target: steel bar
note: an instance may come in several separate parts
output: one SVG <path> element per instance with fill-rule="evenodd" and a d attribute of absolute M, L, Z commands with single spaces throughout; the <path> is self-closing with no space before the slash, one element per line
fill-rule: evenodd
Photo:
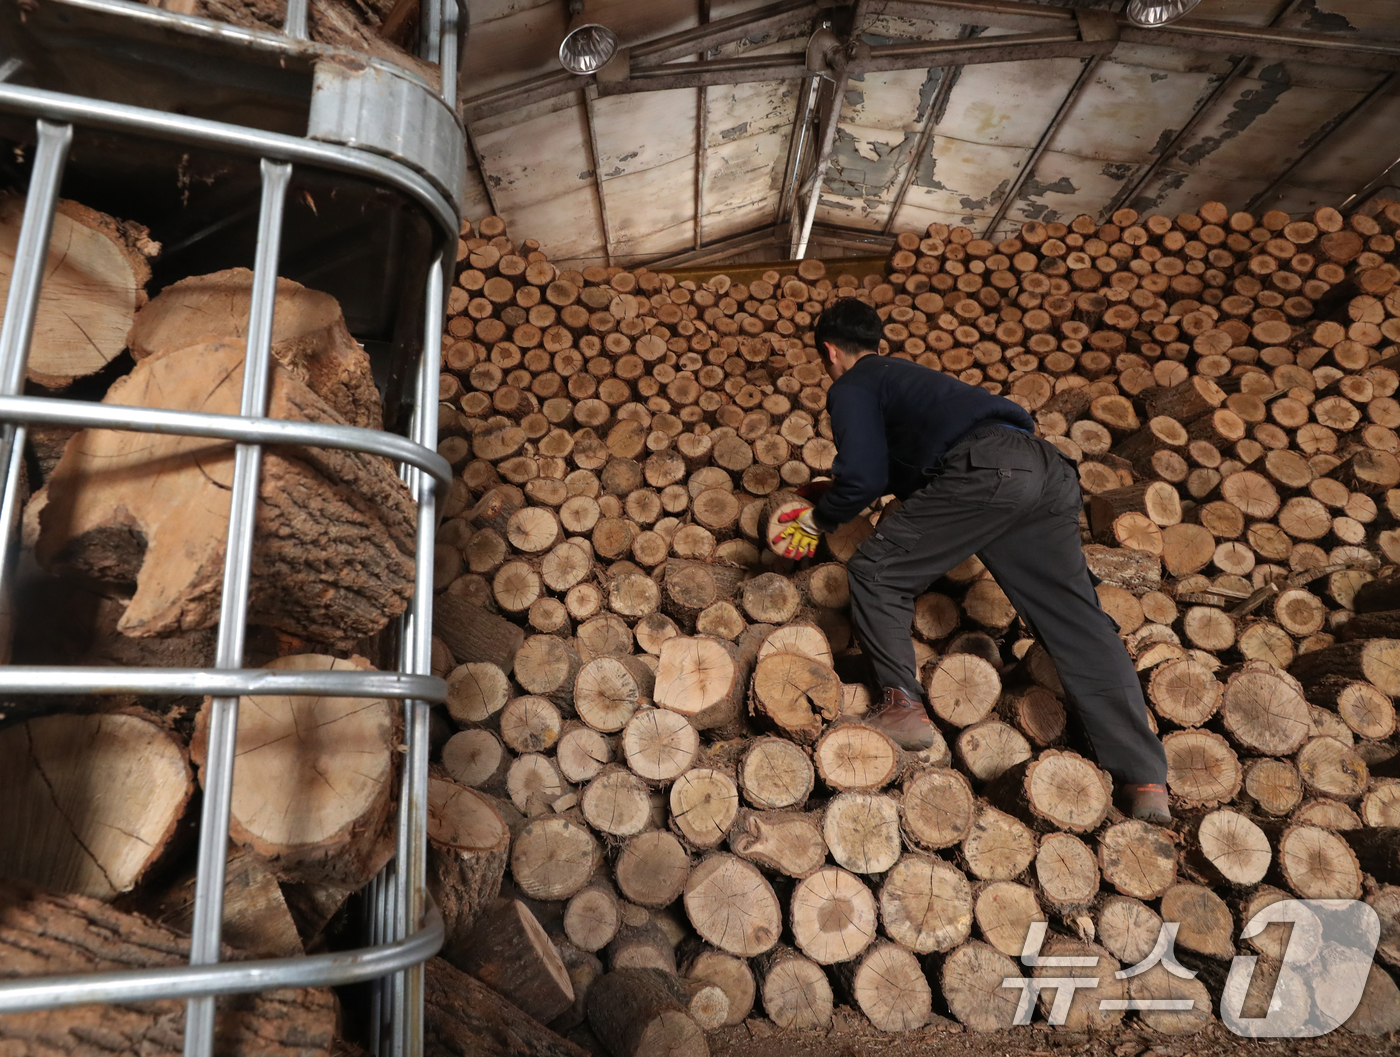
<path fill-rule="evenodd" d="M 1388 94 L 1400 79 L 1400 71 L 1386 76 L 1349 110 L 1328 127 L 1323 130 L 1300 152 L 1298 156 L 1261 191 L 1252 197 L 1245 207 L 1245 212 L 1253 212 L 1258 207 L 1271 201 L 1293 173 L 1325 143 L 1339 132 L 1348 127 L 1380 98 Z"/>
<path fill-rule="evenodd" d="M 1021 189 L 1084 89 L 1091 79 L 1101 59 L 1099 55 L 1087 61 L 1061 103 L 1051 121 L 1042 134 L 1031 154 L 1018 172 L 998 206 L 995 213 L 984 230 L 983 237 L 990 239 L 1018 196 Z"/>
<path fill-rule="evenodd" d="M 1400 157 L 1393 161 L 1383 170 L 1345 200 L 1338 208 L 1341 213 L 1352 213 L 1359 209 L 1377 193 L 1387 185 L 1387 180 L 1400 164 Z"/>
<path fill-rule="evenodd" d="M 440 70 L 440 96 L 455 114 L 459 93 L 459 70 L 461 43 L 469 20 L 469 13 L 465 0 L 437 0 L 444 3 L 442 19 L 443 26 L 438 59 Z"/>
<path fill-rule="evenodd" d="M 1056 57 L 1112 50 L 1106 42 L 1083 42 L 1071 27 L 1076 24 L 1075 9 L 1011 0 L 883 0 L 884 15 L 953 20 L 966 24 L 1020 30 L 1042 43 L 1006 44 L 1015 37 L 989 37 L 982 47 L 1006 50 L 959 56 L 929 48 L 930 62 L 919 64 L 919 43 L 874 46 L 872 58 L 850 68 L 855 73 L 939 65 Z M 1400 42 L 1355 36 L 1243 26 L 1225 22 L 1184 20 L 1154 30 L 1139 29 L 1117 14 L 1118 39 L 1130 42 L 1233 55 L 1242 54 L 1391 70 L 1400 68 Z M 702 82 L 695 73 L 686 79 L 669 81 L 656 65 L 642 64 L 632 70 L 633 87 L 626 81 L 609 85 L 602 95 L 801 76 L 792 66 L 801 56 L 768 56 L 766 65 L 756 65 L 761 56 L 749 57 L 754 64 L 711 68 Z M 593 81 L 561 72 L 510 84 L 464 101 L 464 111 L 471 121 L 569 92 Z M 678 57 L 696 52 L 695 29 L 631 46 L 631 56 L 655 63 L 666 57 Z M 682 67 L 675 67 L 669 75 L 680 79 Z M 880 48 L 909 49 L 881 53 Z M 755 12 L 733 18 L 753 17 Z"/>
<path fill-rule="evenodd" d="M 1245 55 L 1237 58 L 1222 80 L 1193 113 L 1191 117 L 1158 155 L 1127 188 L 1119 192 L 1102 212 L 1105 217 L 1120 208 L 1131 205 L 1161 169 L 1172 160 L 1193 135 L 1216 105 L 1220 102 L 1248 68 L 1253 56 Z M 1270 26 L 1277 26 L 1295 11 L 1303 0 L 1289 0 L 1270 22 Z"/>
<path fill-rule="evenodd" d="M 604 191 L 594 109 L 596 97 L 599 93 L 597 88 L 591 86 L 584 89 L 584 105 L 591 164 L 593 173 L 603 238 L 604 260 L 609 267 L 613 264 L 613 243 L 606 198 Z"/>
<path fill-rule="evenodd" d="M 308 16 L 309 0 L 287 0 L 283 31 L 290 37 L 300 40 L 309 40 L 308 23 Z"/>
<path fill-rule="evenodd" d="M 90 694 L 97 695 L 139 694 L 157 696 L 241 696 L 272 695 L 402 699 L 421 698 L 437 701 L 445 699 L 446 683 L 438 677 L 384 671 L 352 672 L 301 672 L 238 668 L 221 669 L 6 665 L 0 668 L 0 693 L 18 695 Z"/>
<path fill-rule="evenodd" d="M 425 908 L 429 730 L 429 701 L 409 698 L 404 703 L 406 755 L 401 775 L 396 857 L 392 874 L 396 898 L 392 935 L 399 940 L 417 929 Z M 414 595 L 401 634 L 400 669 L 410 675 L 427 675 L 431 670 L 431 629 L 434 571 L 432 556 L 437 527 L 436 502 L 431 480 L 412 470 L 409 483 L 418 502 L 416 553 L 427 558 L 416 561 Z M 416 380 L 412 433 L 420 442 L 436 438 L 438 425 L 438 355 L 446 307 L 445 294 L 449 281 L 445 254 L 428 270 L 422 349 Z M 421 966 L 403 969 L 392 981 L 395 1027 L 392 1051 L 397 1057 L 417 1057 L 422 1051 L 423 976 Z"/>
<path fill-rule="evenodd" d="M 789 141 L 788 157 L 784 169 L 784 180 L 774 224 L 780 224 L 789 218 L 793 204 L 792 200 L 797 184 L 797 177 L 805 151 L 811 122 L 811 112 L 819 85 L 818 78 L 812 78 L 803 82 L 799 90 L 801 97 L 796 109 L 793 128 Z"/>
<path fill-rule="evenodd" d="M 198 847 L 197 875 L 191 931 L 191 965 L 219 962 L 226 860 L 239 706 L 239 696 L 215 696 L 209 705 L 208 743 Z M 264 159 L 261 164 L 263 186 L 252 283 L 240 412 L 245 417 L 265 416 L 271 377 L 271 343 L 285 198 L 292 171 L 289 164 Z M 235 453 L 215 664 L 220 668 L 242 668 L 262 451 L 258 444 L 238 444 Z M 214 1043 L 214 1003 L 211 996 L 188 1000 L 184 1040 L 184 1057 L 211 1057 Z"/>
<path fill-rule="evenodd" d="M 908 166 L 892 203 L 882 232 L 887 235 L 891 232 L 897 215 L 916 176 L 935 129 L 942 115 L 962 67 L 945 67 L 930 103 L 924 121 L 912 152 Z M 960 39 L 966 39 L 971 33 L 970 27 L 963 26 L 959 34 Z"/>
<path fill-rule="evenodd" d="M 303 446 L 363 452 L 382 456 L 423 470 L 445 489 L 454 477 L 449 463 L 433 450 L 404 437 L 370 429 L 339 424 L 307 422 L 138 407 L 29 396 L 0 396 L 0 422 L 76 426 L 158 434 L 196 436 L 276 446 Z"/>
<path fill-rule="evenodd" d="M 130 134 L 242 155 L 322 168 L 388 184 L 421 204 L 445 232 L 455 230 L 459 221 L 445 189 L 440 189 L 420 174 L 391 159 L 352 148 L 219 122 L 0 82 L 0 111 Z"/>
<path fill-rule="evenodd" d="M 18 394 L 24 385 L 61 181 L 72 136 L 71 125 L 37 121 L 35 155 L 20 229 L 14 251 L 14 261 L 0 333 L 0 395 Z M 0 432 L 0 465 L 6 472 L 0 504 L 0 631 L 7 645 L 12 628 L 12 574 L 14 534 L 19 518 L 19 492 L 27 428 L 22 424 L 6 424 Z"/>
<path fill-rule="evenodd" d="M 695 213 L 692 247 L 698 250 L 703 243 L 704 189 L 707 160 L 708 119 L 708 92 L 706 86 L 699 86 L 696 91 L 697 118 L 696 125 L 696 154 L 694 187 Z M 710 0 L 699 0 L 697 18 L 699 26 L 704 27 L 710 22 Z M 696 54 L 696 61 L 704 61 L 707 51 L 702 50 Z"/>
<path fill-rule="evenodd" d="M 806 252 L 832 153 L 848 78 L 847 66 L 843 55 L 837 59 L 835 80 L 832 85 L 830 109 L 824 117 L 822 133 L 808 197 L 800 229 L 795 233 L 791 259 L 801 259 Z"/>
<path fill-rule="evenodd" d="M 655 40 L 631 45 L 632 60 L 644 59 L 649 64 L 657 64 L 707 51 L 728 43 L 817 17 L 823 10 L 810 0 L 781 0 L 781 2 L 750 10 L 725 18 L 702 23 L 694 28 L 677 32 Z"/>
<path fill-rule="evenodd" d="M 423 961 L 441 949 L 445 930 L 437 907 L 430 907 L 423 928 L 403 940 L 352 950 L 303 957 L 232 962 L 203 966 L 176 966 L 124 971 L 10 979 L 0 982 L 0 1015 L 99 1003 L 128 1003 L 246 993 L 284 988 L 337 986 L 370 980 Z"/>

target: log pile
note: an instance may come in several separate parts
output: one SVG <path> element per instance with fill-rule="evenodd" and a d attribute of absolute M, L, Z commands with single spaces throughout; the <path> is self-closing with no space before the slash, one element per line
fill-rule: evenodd
<path fill-rule="evenodd" d="M 1099 1010 L 1099 997 L 1199 997 L 1196 1012 L 1140 1014 L 1160 1031 L 1193 1032 L 1210 1022 L 1232 956 L 1281 953 L 1240 933 L 1251 914 L 1282 897 L 1367 898 L 1391 934 L 1400 918 L 1400 788 L 1394 706 L 1400 650 L 1400 402 L 1400 205 L 1384 203 L 1376 216 L 1244 214 L 1208 202 L 1193 214 L 1028 225 L 1000 244 L 940 225 L 898 238 L 885 274 L 858 281 L 811 261 L 746 282 L 599 267 L 562 272 L 493 216 L 464 227 L 441 361 L 440 449 L 458 472 L 438 536 L 435 664 L 449 680 L 451 729 L 435 765 L 446 779 L 491 797 L 513 835 L 502 897 L 531 911 L 570 970 L 576 1000 L 552 1024 L 620 1055 L 647 1040 L 701 1053 L 683 988 L 703 980 L 725 991 L 728 1024 L 762 1013 L 781 1027 L 824 1027 L 844 1001 L 884 1031 L 910 1030 L 945 1012 L 978 1031 L 1010 1025 L 1028 932 L 1047 922 L 1044 952 L 1096 956 L 1109 971 L 1146 958 L 1163 920 L 1181 922 L 1175 949 L 1197 980 L 1146 972 L 1076 996 L 1066 1024 L 1110 1026 L 1124 1014 Z M 941 738 L 933 750 L 906 754 L 861 719 L 871 702 L 851 628 L 843 566 L 893 497 L 830 536 L 801 568 L 765 547 L 768 523 L 800 486 L 830 473 L 835 451 L 825 407 L 829 381 L 811 340 L 814 318 L 840 296 L 861 296 L 881 312 L 887 351 L 1021 402 L 1048 440 L 1078 465 L 1086 501 L 1082 530 L 1103 606 L 1119 624 L 1168 752 L 1175 825 L 1168 831 L 1123 818 L 1068 709 L 1054 665 L 976 558 L 950 571 L 917 600 L 913 640 Z M 1399 951 L 1386 941 L 1354 1027 L 1400 1027 Z M 626 1022 L 615 995 L 646 994 Z M 656 980 L 617 980 L 645 968 Z"/>
<path fill-rule="evenodd" d="M 1100 987 L 1078 991 L 1063 1023 L 1076 1032 L 1122 1022 L 1099 998 L 1192 998 L 1193 1010 L 1129 1013 L 1160 1032 L 1197 1032 L 1216 1016 L 1229 963 L 1238 953 L 1275 967 L 1285 951 L 1273 930 L 1244 939 L 1244 923 L 1281 898 L 1366 899 L 1382 920 L 1382 941 L 1353 1030 L 1400 1029 L 1400 761 L 1393 699 L 1400 693 L 1400 255 L 1400 204 L 1372 216 L 1248 217 L 1207 202 L 1196 214 L 1029 225 L 998 245 L 956 228 L 900 236 L 885 274 L 858 281 L 812 260 L 744 282 L 605 268 L 561 271 L 493 216 L 463 229 L 442 357 L 439 449 L 457 471 L 436 537 L 433 664 L 450 689 L 436 722 L 429 795 L 429 882 L 449 935 L 427 978 L 427 1034 L 431 1053 L 706 1053 L 705 1033 L 759 1016 L 782 1028 L 824 1029 L 844 1003 L 884 1031 L 912 1031 L 945 1014 L 976 1031 L 1010 1027 L 1019 995 L 1002 980 L 1057 972 L 1021 962 L 1029 938 L 1046 955 L 1099 958 Z M 929 751 L 906 753 L 866 722 L 872 692 L 850 621 L 845 563 L 895 500 L 885 497 L 797 566 L 766 547 L 769 521 L 834 463 L 825 371 L 810 341 L 815 316 L 839 296 L 865 297 L 885 318 L 885 349 L 1016 399 L 1080 471 L 1085 554 L 1137 668 L 1169 757 L 1173 828 L 1126 820 L 1069 709 L 1054 665 L 976 558 L 950 570 L 916 600 L 913 643 L 940 738 Z M 11 715 L 0 736 L 6 828 L 0 875 L 36 888 L 5 895 L 15 947 L 90 929 L 133 941 L 90 964 L 160 964 L 179 957 L 191 906 L 190 805 L 204 773 L 207 709 L 163 715 L 126 700 L 117 711 Z M 259 697 L 242 702 L 225 940 L 242 957 L 331 949 L 354 906 L 347 900 L 390 856 L 401 730 L 388 701 Z M 105 591 L 89 660 L 208 664 L 227 505 L 189 514 L 167 497 L 226 495 L 228 450 L 159 439 L 124 447 L 121 434 L 36 432 L 25 538 L 52 575 Z M 283 670 L 367 669 L 377 631 L 404 607 L 412 579 L 412 508 L 389 466 L 332 452 L 269 452 L 252 605 L 259 663 Z M 235 382 L 248 273 L 191 277 L 146 302 L 137 259 L 94 244 L 136 279 L 130 373 L 111 384 L 109 402 L 218 409 L 212 362 Z M 382 414 L 365 357 L 330 300 L 285 280 L 279 287 L 272 405 L 282 416 L 377 426 Z M 313 1052 L 332 1045 L 335 997 L 308 991 L 285 999 L 264 1049 L 300 1031 Z M 1195 979 L 1154 968 L 1120 981 L 1110 971 L 1148 958 L 1164 921 L 1178 924 L 1174 953 Z M 150 1022 L 124 1010 L 110 1049 L 142 1053 Z M 0 1040 L 50 1038 L 58 1021 L 15 1022 Z M 33 382 L 55 386 L 87 369 L 63 363 Z M 140 232 L 87 219 L 138 248 Z"/>

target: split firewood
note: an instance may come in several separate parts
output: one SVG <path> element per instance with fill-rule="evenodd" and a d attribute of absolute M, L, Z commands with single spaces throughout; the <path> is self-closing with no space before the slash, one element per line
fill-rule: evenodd
<path fill-rule="evenodd" d="M 436 956 L 425 962 L 424 1008 L 425 1053 L 437 1057 L 507 1057 L 524 1047 L 540 1057 L 585 1057 L 586 1051 L 551 1031 L 489 987 Z"/>
<path fill-rule="evenodd" d="M 462 934 L 445 958 L 499 993 L 522 1011 L 544 1024 L 572 1005 L 574 996 L 569 974 L 547 934 L 531 912 L 518 900 L 503 901 L 485 914 L 469 932 Z"/>
<path fill-rule="evenodd" d="M 226 864 L 221 942 L 250 954 L 268 957 L 296 957 L 306 952 L 287 901 L 275 877 L 260 857 L 241 849 L 233 849 Z M 185 935 L 191 934 L 196 883 L 195 871 L 191 869 L 164 891 L 147 894 L 135 901 L 135 908 L 151 920 Z"/>

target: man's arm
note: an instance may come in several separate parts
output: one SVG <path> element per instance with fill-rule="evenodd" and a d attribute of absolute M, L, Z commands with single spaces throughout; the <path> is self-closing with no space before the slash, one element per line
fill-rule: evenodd
<path fill-rule="evenodd" d="M 888 454 L 883 417 L 876 394 L 867 389 L 851 386 L 830 390 L 829 409 L 834 439 L 838 449 L 833 468 L 834 483 L 817 504 L 814 511 L 815 524 L 824 532 L 829 532 L 851 520 L 886 491 L 888 484 Z"/>

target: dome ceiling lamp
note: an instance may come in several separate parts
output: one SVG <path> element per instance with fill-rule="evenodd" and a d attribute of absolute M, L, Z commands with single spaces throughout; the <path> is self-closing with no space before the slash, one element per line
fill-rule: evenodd
<path fill-rule="evenodd" d="M 1158 28 L 1179 20 L 1200 4 L 1201 0 L 1130 0 L 1126 10 L 1127 17 L 1134 25 L 1145 28 Z"/>
<path fill-rule="evenodd" d="M 605 26 L 588 20 L 585 14 L 583 0 L 569 0 L 570 19 L 566 35 L 560 46 L 558 55 L 561 66 L 572 74 L 585 75 L 596 73 L 612 58 L 618 47 L 619 42 L 615 33 Z"/>

